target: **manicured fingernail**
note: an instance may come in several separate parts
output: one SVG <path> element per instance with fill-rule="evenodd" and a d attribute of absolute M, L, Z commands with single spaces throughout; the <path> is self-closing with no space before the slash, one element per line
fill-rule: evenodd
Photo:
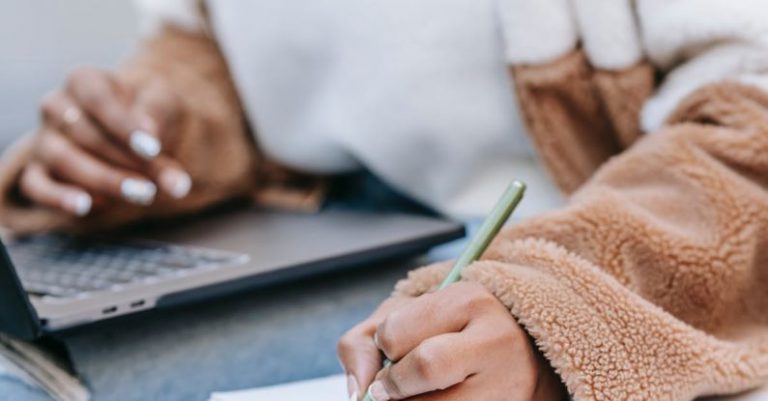
<path fill-rule="evenodd" d="M 66 195 L 62 200 L 62 205 L 65 210 L 77 216 L 82 217 L 90 213 L 93 204 L 92 197 L 88 194 L 84 192 L 75 192 Z"/>
<path fill-rule="evenodd" d="M 139 179 L 127 178 L 121 184 L 121 193 L 124 199 L 132 203 L 145 206 L 152 204 L 155 198 L 157 190 L 156 186 L 152 183 L 148 181 Z"/>
<path fill-rule="evenodd" d="M 192 181 L 190 175 L 180 169 L 172 168 L 168 168 L 161 172 L 159 179 L 159 182 L 162 188 L 172 196 L 177 199 L 182 199 L 188 195 L 192 186 Z"/>
<path fill-rule="evenodd" d="M 350 396 L 349 401 L 359 401 L 358 398 L 358 392 L 353 392 Z"/>
<path fill-rule="evenodd" d="M 130 147 L 136 154 L 145 159 L 149 160 L 158 156 L 161 151 L 161 145 L 158 139 L 145 131 L 137 130 L 130 135 Z"/>
<path fill-rule="evenodd" d="M 374 346 L 375 344 L 376 348 L 381 349 L 380 344 L 379 346 L 378 332 L 374 333 L 373 338 Z"/>
<path fill-rule="evenodd" d="M 368 390 L 368 396 L 375 401 L 389 401 L 391 398 L 387 392 L 382 382 L 380 381 L 376 381 L 371 384 Z"/>
<path fill-rule="evenodd" d="M 347 381 L 348 393 L 350 396 L 350 400 L 356 400 L 359 391 L 359 387 L 358 383 L 356 379 L 353 375 L 348 375 L 347 377 Z"/>

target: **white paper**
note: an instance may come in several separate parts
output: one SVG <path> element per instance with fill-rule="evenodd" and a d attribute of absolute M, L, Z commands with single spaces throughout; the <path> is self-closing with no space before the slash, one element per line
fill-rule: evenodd
<path fill-rule="evenodd" d="M 271 387 L 227 393 L 214 393 L 209 401 L 337 401 L 346 400 L 346 379 L 342 374 L 325 378 L 286 384 Z M 738 396 L 715 398 L 708 398 L 699 401 L 768 401 L 768 387 Z"/>
<path fill-rule="evenodd" d="M 213 393 L 209 401 L 328 401 L 341 401 L 347 399 L 346 380 L 345 375 L 338 375 L 325 378 L 299 382 L 257 389 L 224 393 Z"/>

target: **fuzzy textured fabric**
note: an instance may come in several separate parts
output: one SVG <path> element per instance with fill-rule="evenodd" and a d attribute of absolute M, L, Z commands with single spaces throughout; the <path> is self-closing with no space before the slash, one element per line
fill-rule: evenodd
<path fill-rule="evenodd" d="M 654 87 L 654 69 L 648 62 L 643 62 L 621 70 L 599 70 L 594 72 L 593 79 L 598 98 L 600 99 L 607 117 L 613 129 L 613 134 L 624 149 L 629 148 L 643 133 L 639 117 L 644 106 L 653 93 Z"/>
<path fill-rule="evenodd" d="M 633 143 L 641 134 L 637 123 L 639 111 L 653 88 L 652 69 L 648 64 L 640 64 L 621 71 L 595 71 L 582 51 L 577 50 L 549 64 L 533 66 L 513 66 L 511 70 L 522 113 L 525 118 L 528 130 L 540 157 L 560 188 L 568 194 L 580 186 L 608 159 Z"/>
<path fill-rule="evenodd" d="M 591 65 L 598 70 L 621 71 L 641 63 L 646 60 L 665 77 L 659 90 L 655 92 L 642 113 L 642 128 L 646 131 L 657 131 L 683 98 L 704 86 L 724 80 L 734 80 L 768 90 L 768 79 L 765 72 L 768 67 L 768 3 L 763 0 L 675 0 L 500 0 L 500 17 L 507 61 L 516 66 L 547 65 L 565 56 L 579 47 L 584 50 Z"/>
<path fill-rule="evenodd" d="M 338 173 L 363 164 L 392 185 L 436 209 L 456 215 L 476 214 L 484 203 L 476 201 L 500 190 L 501 180 L 490 181 L 487 177 L 504 175 L 516 168 L 507 162 L 521 142 L 510 139 L 525 130 L 516 111 L 523 111 L 529 127 L 560 129 L 562 133 L 529 132 L 541 149 L 561 148 L 576 155 L 542 156 L 565 192 L 573 191 L 604 161 L 633 142 L 644 131 L 656 133 L 682 99 L 703 86 L 729 79 L 768 89 L 768 2 L 759 0 L 496 0 L 419 3 L 418 7 L 404 0 L 361 7 L 353 0 L 338 0 L 334 3 L 287 3 L 275 0 L 243 4 L 234 0 L 210 2 L 215 31 L 230 63 L 251 120 L 257 124 L 264 150 L 285 164 L 313 172 Z M 514 69 L 558 69 L 555 65 L 576 51 L 583 51 L 592 73 L 570 85 L 560 100 L 568 102 L 577 99 L 573 89 L 596 98 L 580 104 L 562 105 L 566 111 L 602 111 L 579 120 L 574 113 L 567 119 L 578 126 L 565 127 L 533 121 L 547 116 L 533 110 L 552 108 L 529 104 L 530 98 L 519 99 L 519 110 L 505 89 L 504 62 Z M 202 0 L 140 0 L 142 19 L 155 26 L 159 21 L 187 28 L 195 27 L 194 10 Z M 404 149 L 429 150 L 431 167 L 425 169 L 421 157 L 409 157 Z M 583 146 L 570 147 L 569 142 L 593 143 L 606 135 L 609 141 L 586 154 Z M 468 148 L 466 132 L 473 132 L 474 147 Z M 565 144 L 549 146 L 553 138 L 564 137 Z M 582 139 L 569 139 L 575 133 L 587 131 Z M 518 93 L 525 95 L 536 94 L 519 87 Z M 423 25 L 424 15 L 429 15 L 430 25 Z M 412 88 L 408 91 L 390 90 L 402 87 Z M 557 116 L 551 122 L 565 122 Z"/>
<path fill-rule="evenodd" d="M 526 328 L 567 386 L 575 401 L 620 400 L 688 401 L 700 396 L 726 394 L 746 390 L 768 381 L 768 279 L 764 266 L 768 261 L 768 125 L 768 95 L 758 89 L 734 83 L 722 83 L 699 90 L 682 103 L 662 131 L 645 137 L 629 150 L 605 164 L 572 198 L 569 207 L 502 231 L 483 259 L 466 269 L 464 279 L 481 283 L 497 295 Z M 416 271 L 397 286 L 397 294 L 418 295 L 437 285 L 446 267 L 435 266 Z"/>
<path fill-rule="evenodd" d="M 205 29 L 205 24 L 200 15 L 199 10 L 201 1 L 197 0 L 134 0 L 140 15 L 141 15 L 139 28 L 142 33 L 148 36 L 156 35 L 169 25 L 190 32 L 199 32 Z"/>
<path fill-rule="evenodd" d="M 579 36 L 576 21 L 572 14 L 569 0 L 499 0 L 499 14 L 504 42 L 504 49 L 507 62 L 514 64 L 544 64 L 554 61 L 570 51 L 578 45 Z"/>

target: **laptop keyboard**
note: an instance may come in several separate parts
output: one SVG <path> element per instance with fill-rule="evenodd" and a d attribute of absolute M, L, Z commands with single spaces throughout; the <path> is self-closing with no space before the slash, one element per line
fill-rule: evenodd
<path fill-rule="evenodd" d="M 181 246 L 157 242 L 104 242 L 49 235 L 17 239 L 8 242 L 6 246 L 25 290 L 36 295 L 65 298 L 107 290 L 118 291 L 132 285 L 154 283 L 217 268 L 241 265 L 248 260 L 247 255 L 201 248 Z"/>

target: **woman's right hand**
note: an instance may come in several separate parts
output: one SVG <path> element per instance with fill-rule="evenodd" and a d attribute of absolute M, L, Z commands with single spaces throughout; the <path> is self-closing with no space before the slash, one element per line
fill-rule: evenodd
<path fill-rule="evenodd" d="M 22 195 L 35 204 L 82 217 L 88 215 L 95 208 L 107 208 L 127 204 L 147 206 L 152 204 L 160 191 L 176 199 L 186 198 L 192 187 L 191 177 L 180 163 L 168 155 L 185 111 L 181 101 L 165 83 L 159 80 L 139 88 L 131 87 L 112 72 L 91 68 L 80 68 L 69 75 L 65 85 L 46 96 L 41 105 L 42 124 L 36 134 L 33 155 L 21 174 L 20 189 Z"/>

